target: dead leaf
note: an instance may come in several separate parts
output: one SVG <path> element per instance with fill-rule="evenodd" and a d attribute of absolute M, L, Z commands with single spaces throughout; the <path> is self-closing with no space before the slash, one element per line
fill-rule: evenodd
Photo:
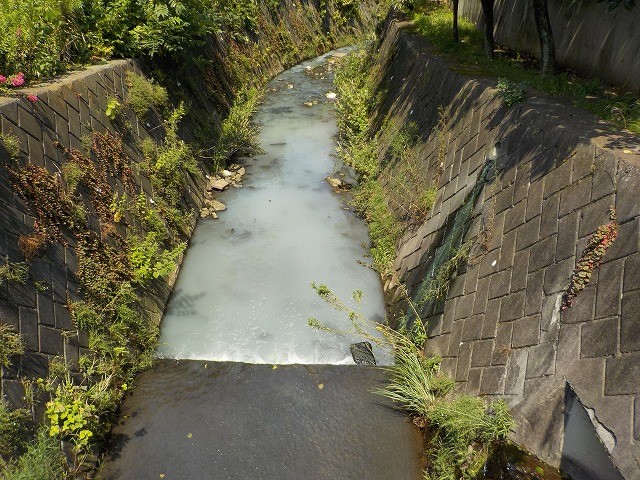
<path fill-rule="evenodd" d="M 318 384 L 318 387 L 321 391 L 324 387 L 324 385 L 322 384 Z"/>

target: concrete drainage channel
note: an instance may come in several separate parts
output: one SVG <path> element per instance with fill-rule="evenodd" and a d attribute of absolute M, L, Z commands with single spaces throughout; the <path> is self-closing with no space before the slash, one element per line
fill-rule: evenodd
<path fill-rule="evenodd" d="M 385 309 L 379 275 L 357 263 L 365 260 L 368 232 L 364 221 L 349 211 L 344 194 L 336 194 L 324 180 L 328 175 L 339 177 L 334 160 L 336 124 L 333 113 L 331 87 L 332 65 L 345 51 L 336 51 L 288 70 L 269 84 L 265 100 L 256 116 L 265 153 L 246 161 L 243 183 L 216 196 L 226 207 L 217 220 L 205 219 L 198 225 L 164 318 L 156 368 L 141 375 L 138 386 L 122 408 L 120 421 L 113 431 L 114 445 L 100 475 L 106 479 L 360 479 L 421 478 L 422 437 L 403 413 L 396 411 L 389 401 L 371 392 L 384 385 L 386 373 L 378 368 L 352 363 L 372 363 L 372 353 L 380 364 L 389 364 L 392 357 L 376 347 L 370 354 L 366 345 L 349 346 L 362 340 L 359 336 L 324 333 L 306 325 L 310 315 L 332 328 L 344 329 L 348 320 L 322 301 L 310 287 L 311 282 L 326 283 L 342 298 L 350 298 L 352 290 L 363 290 L 362 312 L 370 319 L 383 320 Z"/>

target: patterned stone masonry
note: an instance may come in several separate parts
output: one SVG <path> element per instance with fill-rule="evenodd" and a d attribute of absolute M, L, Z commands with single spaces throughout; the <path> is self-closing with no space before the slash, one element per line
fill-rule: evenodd
<path fill-rule="evenodd" d="M 425 41 L 408 32 L 400 22 L 389 23 L 379 55 L 384 74 L 380 88 L 389 90 L 379 115 L 417 123 L 423 133 L 419 157 L 423 163 L 425 187 L 438 179 L 437 201 L 425 222 L 405 234 L 400 243 L 395 270 L 415 295 L 436 250 L 451 227 L 454 213 L 465 203 L 485 163 L 495 161 L 497 175 L 483 187 L 466 239 L 476 239 L 467 267 L 451 280 L 443 307 L 426 321 L 429 334 L 426 351 L 443 357 L 442 368 L 456 380 L 459 390 L 482 396 L 503 398 L 509 403 L 518 427 L 512 438 L 552 464 L 559 465 L 563 450 L 565 388 L 568 383 L 591 414 L 596 430 L 609 432 L 614 439 L 605 443 L 615 464 L 627 479 L 640 479 L 640 203 L 640 149 L 637 139 L 614 133 L 586 114 L 538 94 L 511 108 L 503 107 L 492 82 L 472 79 L 453 73 L 443 61 L 433 56 Z M 572 308 L 560 311 L 561 299 L 589 237 L 609 219 L 609 207 L 616 207 L 619 235 Z M 403 300 L 392 280 L 386 286 L 392 307 L 402 308 Z M 439 107 L 447 113 L 439 128 Z"/>
<path fill-rule="evenodd" d="M 68 245 L 50 244 L 42 256 L 29 262 L 29 278 L 24 285 L 14 282 L 1 282 L 0 287 L 0 323 L 12 325 L 21 333 L 26 345 L 26 353 L 13 361 L 11 368 L 2 368 L 1 387 L 2 397 L 12 406 L 16 407 L 23 404 L 25 392 L 24 380 L 47 376 L 50 361 L 54 358 L 63 358 L 72 369 L 77 371 L 79 356 L 88 353 L 88 336 L 74 327 L 67 304 L 68 300 L 78 300 L 77 257 L 71 239 Z M 117 131 L 105 114 L 108 98 L 116 98 L 123 103 L 128 94 L 125 78 L 127 70 L 141 73 L 135 62 L 122 60 L 95 67 L 71 75 L 60 83 L 27 91 L 38 96 L 39 100 L 33 103 L 24 98 L 0 98 L 1 132 L 14 134 L 20 142 L 20 164 L 29 163 L 45 168 L 53 175 L 59 174 L 64 159 L 55 141 L 70 149 L 83 150 L 83 138 L 94 132 Z M 33 233 L 34 219 L 22 198 L 14 192 L 10 175 L 7 169 L 13 162 L 4 148 L 0 145 L 0 263 L 26 261 L 18 246 L 19 235 Z M 142 156 L 136 147 L 143 138 L 162 136 L 161 123 L 151 115 L 146 123 L 132 121 L 130 132 L 124 143 L 125 149 L 135 162 L 142 162 Z M 156 282 L 144 305 L 157 320 L 161 317 L 174 278 Z M 151 185 L 146 177 L 136 176 L 136 181 L 147 194 L 151 196 Z M 196 206 L 200 200 L 194 193 L 190 201 Z"/>

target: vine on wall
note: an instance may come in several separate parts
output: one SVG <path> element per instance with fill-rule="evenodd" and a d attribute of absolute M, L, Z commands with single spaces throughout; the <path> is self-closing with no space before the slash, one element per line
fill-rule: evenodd
<path fill-rule="evenodd" d="M 589 282 L 594 271 L 601 263 L 606 252 L 618 235 L 618 226 L 615 209 L 612 207 L 610 210 L 610 222 L 599 227 L 595 233 L 591 236 L 587 245 L 583 251 L 572 276 L 570 285 L 563 297 L 561 308 L 563 310 L 571 307 L 575 302 L 575 298 L 581 290 L 583 290 Z"/>

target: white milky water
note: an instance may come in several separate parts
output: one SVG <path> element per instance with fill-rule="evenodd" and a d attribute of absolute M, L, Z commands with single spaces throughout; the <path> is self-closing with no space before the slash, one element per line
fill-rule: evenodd
<path fill-rule="evenodd" d="M 267 94 L 254 119 L 261 129 L 260 142 L 266 153 L 237 162 L 247 167 L 242 189 L 231 188 L 215 197 L 227 205 L 227 210 L 219 213 L 219 220 L 201 219 L 196 229 L 163 321 L 158 357 L 258 363 L 353 364 L 349 348 L 350 343 L 362 341 L 360 337 L 319 331 L 307 326 L 308 317 L 314 317 L 328 326 L 342 330 L 350 328 L 345 314 L 337 311 L 322 301 L 310 286 L 311 282 L 324 283 L 343 299 L 350 300 L 353 290 L 363 290 L 362 311 L 369 319 L 383 321 L 385 311 L 379 274 L 358 264 L 357 260 L 369 262 L 365 256 L 370 240 L 365 222 L 344 208 L 350 199 L 347 194 L 335 194 L 324 179 L 335 171 L 336 123 L 332 104 L 324 95 L 332 89 L 330 73 L 323 79 L 311 74 L 309 69 L 331 64 L 339 50 L 295 67 L 273 80 L 267 88 Z M 390 357 L 374 345 L 374 352 L 379 363 L 389 363 Z M 312 108 L 303 104 L 311 101 L 318 101 Z"/>

